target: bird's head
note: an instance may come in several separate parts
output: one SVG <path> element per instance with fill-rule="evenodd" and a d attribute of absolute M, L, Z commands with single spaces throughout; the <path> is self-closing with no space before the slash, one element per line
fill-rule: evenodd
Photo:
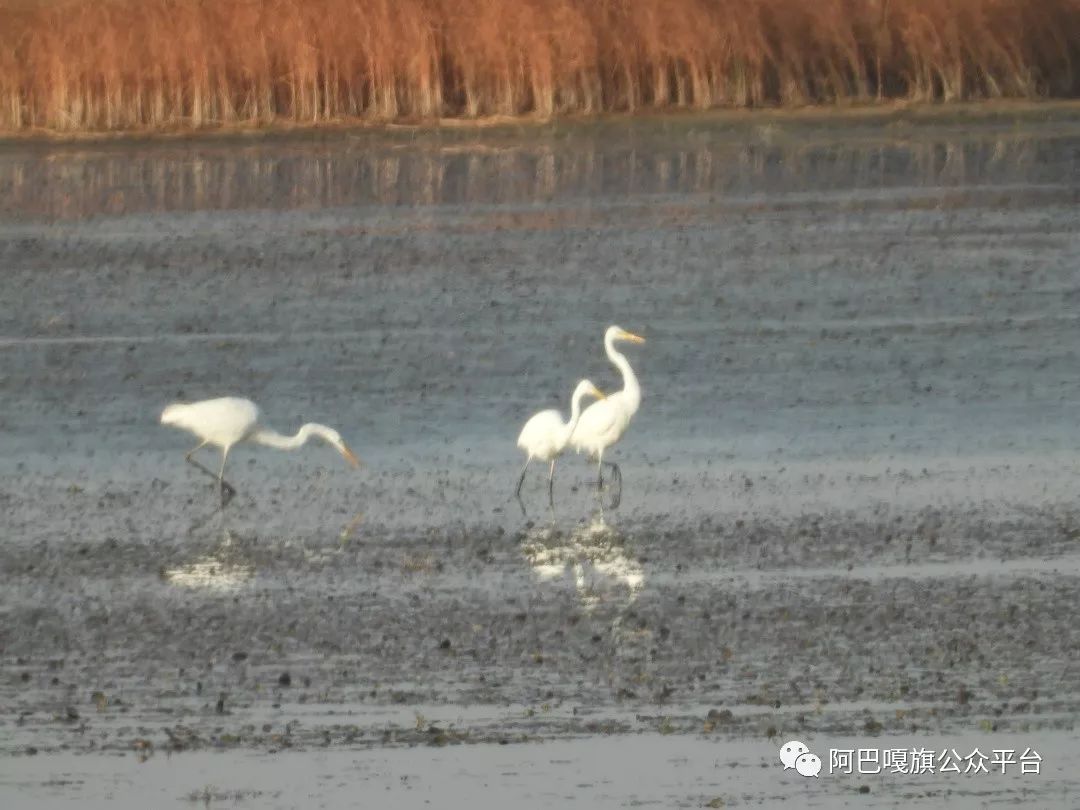
<path fill-rule="evenodd" d="M 573 396 L 574 399 L 582 398 L 586 396 L 590 396 L 600 400 L 606 399 L 606 395 L 589 380 L 583 379 L 576 386 Z"/>
<path fill-rule="evenodd" d="M 333 443 L 334 446 L 353 467 L 360 467 L 360 460 L 356 455 L 339 436 L 336 443 Z"/>
<path fill-rule="evenodd" d="M 638 335 L 631 333 L 616 325 L 612 325 L 606 330 L 605 339 L 610 342 L 623 341 L 641 344 L 646 342 L 644 338 Z"/>
<path fill-rule="evenodd" d="M 318 432 L 321 437 L 341 454 L 354 468 L 360 466 L 360 461 L 356 455 L 348 446 L 336 430 L 320 425 Z"/>

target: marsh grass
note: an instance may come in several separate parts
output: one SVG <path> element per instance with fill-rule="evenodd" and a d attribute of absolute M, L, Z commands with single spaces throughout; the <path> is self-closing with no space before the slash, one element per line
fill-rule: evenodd
<path fill-rule="evenodd" d="M 920 101 L 1074 96 L 1080 88 L 1073 66 L 1080 55 L 1080 3 L 1075 0 L 705 0 L 38 0 L 0 0 L 0 130 L 13 131 L 41 128 L 60 131 L 184 130 L 235 125 L 306 124 L 345 120 L 390 121 L 632 111 L 647 109 L 781 106 L 904 99 Z"/>

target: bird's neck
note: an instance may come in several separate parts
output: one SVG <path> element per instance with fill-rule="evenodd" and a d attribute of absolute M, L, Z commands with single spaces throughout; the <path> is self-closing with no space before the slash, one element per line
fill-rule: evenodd
<path fill-rule="evenodd" d="M 564 429 L 565 444 L 572 436 L 581 416 L 581 404 L 586 392 L 575 392 L 572 398 L 570 420 L 567 424 Z"/>
<path fill-rule="evenodd" d="M 621 372 L 623 379 L 623 396 L 631 406 L 635 411 L 640 403 L 641 391 L 638 381 L 626 357 L 615 349 L 613 340 L 605 339 L 605 345 L 606 353 L 609 359 Z"/>
<path fill-rule="evenodd" d="M 252 438 L 257 443 L 277 449 L 288 450 L 297 448 L 305 444 L 309 438 L 316 430 L 317 426 L 313 424 L 305 424 L 292 436 L 287 436 L 269 428 L 263 428 L 256 432 Z"/>

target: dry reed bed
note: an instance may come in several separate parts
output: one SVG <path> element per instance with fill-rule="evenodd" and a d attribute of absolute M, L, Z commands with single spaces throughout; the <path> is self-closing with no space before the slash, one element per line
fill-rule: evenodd
<path fill-rule="evenodd" d="M 707 108 L 897 99 L 934 100 L 1077 95 L 1080 84 L 1073 66 L 1080 55 L 1080 0 L 521 0 L 40 0 L 0 0 L 0 130 L 43 128 L 63 131 L 144 130 L 284 122 L 307 123 L 348 119 L 382 120 L 604 112 L 676 107 Z"/>

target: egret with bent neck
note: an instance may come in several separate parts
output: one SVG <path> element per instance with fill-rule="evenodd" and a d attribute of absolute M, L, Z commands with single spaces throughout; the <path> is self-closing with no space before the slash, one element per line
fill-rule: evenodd
<path fill-rule="evenodd" d="M 590 380 L 581 380 L 574 390 L 571 401 L 571 414 L 569 422 L 563 422 L 562 416 L 558 410 L 552 409 L 539 412 L 530 418 L 524 425 L 516 444 L 527 453 L 527 459 L 516 488 L 515 494 L 520 500 L 520 493 L 529 464 L 535 458 L 550 462 L 549 481 L 549 504 L 553 509 L 553 478 L 556 459 L 565 449 L 581 417 L 581 401 L 586 396 L 593 396 L 603 401 L 604 395 Z"/>
<path fill-rule="evenodd" d="M 233 397 L 224 397 L 191 403 L 175 403 L 166 407 L 161 415 L 161 423 L 188 431 L 200 439 L 200 443 L 185 455 L 186 460 L 201 470 L 217 478 L 224 505 L 237 491 L 223 478 L 229 451 L 238 443 L 247 442 L 290 451 L 302 446 L 312 437 L 320 438 L 340 452 L 350 464 L 357 467 L 360 462 L 335 429 L 316 423 L 306 423 L 292 436 L 286 436 L 259 424 L 260 414 L 258 407 L 248 399 Z M 194 459 L 193 454 L 208 444 L 222 449 L 222 462 L 217 476 Z"/>

